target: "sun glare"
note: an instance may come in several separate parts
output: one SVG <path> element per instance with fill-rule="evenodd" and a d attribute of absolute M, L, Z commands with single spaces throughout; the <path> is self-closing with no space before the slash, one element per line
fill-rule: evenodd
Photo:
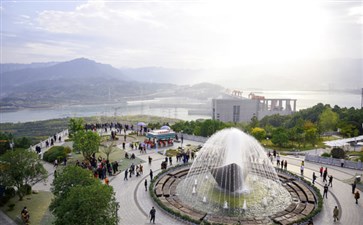
<path fill-rule="evenodd" d="M 215 48 L 214 57 L 208 63 L 222 67 L 226 67 L 237 66 L 247 64 L 274 63 L 280 63 L 315 57 L 318 58 L 323 53 L 322 48 L 325 34 L 328 24 L 328 15 L 318 3 L 314 1 L 231 1 L 223 2 L 214 0 L 213 4 L 208 4 L 206 10 L 213 12 L 210 28 L 219 33 L 218 37 L 211 37 L 208 41 L 215 42 L 214 45 L 219 47 Z"/>

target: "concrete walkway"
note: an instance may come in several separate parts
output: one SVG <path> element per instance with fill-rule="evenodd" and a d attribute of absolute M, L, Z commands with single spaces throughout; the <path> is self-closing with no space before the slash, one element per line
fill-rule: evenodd
<path fill-rule="evenodd" d="M 124 171 L 116 176 L 110 178 L 110 185 L 112 185 L 116 194 L 116 198 L 120 205 L 118 212 L 120 220 L 119 224 L 126 225 L 132 225 L 149 224 L 148 214 L 152 206 L 156 206 L 156 224 L 163 224 L 167 225 L 180 224 L 184 224 L 183 222 L 173 217 L 166 213 L 155 204 L 149 195 L 148 191 L 145 191 L 144 182 L 145 178 L 150 183 L 149 173 L 150 169 L 154 171 L 154 178 L 160 171 L 160 162 L 166 158 L 162 155 L 158 154 L 155 150 L 147 150 L 147 154 L 140 154 L 138 150 L 131 150 L 127 147 L 128 152 L 133 152 L 138 157 L 144 160 L 144 174 L 139 177 L 134 176 L 126 181 L 124 181 Z M 329 188 L 328 198 L 324 200 L 324 204 L 322 212 L 314 219 L 314 224 L 333 224 L 333 215 L 332 217 L 333 208 L 337 205 L 341 210 L 341 217 L 340 221 L 334 224 L 355 225 L 362 224 L 363 218 L 363 201 L 361 198 L 359 204 L 355 204 L 355 201 L 351 192 L 351 185 L 345 181 L 362 172 L 360 171 L 338 167 L 314 164 L 315 163 L 305 162 L 304 178 L 311 180 L 313 171 L 318 177 L 316 186 L 320 189 L 322 194 L 323 186 L 322 178 L 319 177 L 319 167 L 323 166 L 328 168 L 328 174 L 334 176 L 333 187 Z M 50 185 L 53 179 L 53 175 L 54 169 L 52 164 L 44 163 L 49 175 L 47 182 L 40 182 L 32 186 L 34 190 L 50 191 Z M 288 170 L 300 175 L 300 165 L 303 157 L 298 158 L 289 156 L 281 158 L 288 161 Z M 0 211 L 0 225 L 11 225 L 15 224 L 10 220 Z M 199 143 L 184 140 L 184 146 L 187 144 L 198 145 Z M 147 162 L 150 155 L 153 159 L 151 166 Z M 177 142 L 174 147 L 181 146 Z M 174 156 L 173 161 L 174 166 L 176 160 Z"/>

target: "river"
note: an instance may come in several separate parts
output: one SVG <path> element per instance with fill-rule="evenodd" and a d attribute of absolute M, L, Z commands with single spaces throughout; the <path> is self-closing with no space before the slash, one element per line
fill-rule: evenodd
<path fill-rule="evenodd" d="M 197 101 L 184 98 L 159 98 L 151 100 L 132 101 L 127 103 L 123 103 L 90 105 L 63 105 L 56 107 L 44 109 L 25 109 L 17 111 L 5 112 L 0 112 L 0 123 L 11 122 L 25 122 L 70 117 L 97 116 L 113 116 L 140 115 L 151 115 L 188 120 L 205 119 L 211 117 L 207 115 L 189 115 L 187 110 L 194 108 L 208 109 L 208 103 L 207 105 Z M 361 95 L 359 94 L 336 92 L 312 91 L 255 91 L 254 93 L 258 95 L 262 95 L 268 98 L 284 98 L 297 99 L 297 110 L 314 106 L 318 103 L 329 104 L 333 107 L 335 105 L 342 107 L 350 107 L 361 108 Z M 243 96 L 246 98 L 249 92 L 244 92 Z"/>

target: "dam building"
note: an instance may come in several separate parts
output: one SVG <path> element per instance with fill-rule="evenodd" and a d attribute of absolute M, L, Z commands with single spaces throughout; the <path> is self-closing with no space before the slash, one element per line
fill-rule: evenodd
<path fill-rule="evenodd" d="M 212 119 L 219 120 L 225 122 L 250 122 L 252 117 L 256 116 L 259 120 L 266 116 L 277 114 L 284 115 L 289 115 L 296 112 L 296 99 L 292 99 L 266 98 L 263 96 L 258 96 L 253 93 L 249 93 L 249 98 L 242 97 L 241 92 L 232 92 L 232 95 L 226 96 L 220 99 L 212 99 Z"/>

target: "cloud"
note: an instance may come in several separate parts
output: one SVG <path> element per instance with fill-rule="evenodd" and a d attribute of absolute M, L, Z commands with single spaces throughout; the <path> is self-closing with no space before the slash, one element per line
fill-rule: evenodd
<path fill-rule="evenodd" d="M 347 10 L 357 5 L 343 5 L 337 4 L 321 7 L 322 3 L 310 0 L 294 2 L 284 0 L 266 1 L 211 1 L 91 1 L 74 4 L 61 3 L 61 7 L 44 2 L 39 9 L 35 6 L 28 12 L 22 9 L 14 21 L 19 28 L 19 33 L 13 32 L 23 39 L 7 40 L 8 45 L 17 41 L 16 47 L 24 47 L 24 54 L 32 54 L 32 51 L 51 50 L 52 45 L 56 50 L 52 53 L 43 53 L 49 57 L 49 61 L 59 61 L 65 57 L 72 58 L 76 55 L 80 55 L 119 67 L 124 66 L 134 67 L 147 66 L 157 66 L 183 68 L 233 67 L 249 64 L 279 63 L 317 58 L 342 57 L 362 57 L 362 43 L 350 40 L 358 36 L 357 26 L 351 27 L 352 20 L 346 19 L 345 24 L 336 22 L 344 16 L 358 18 L 360 14 L 353 8 L 347 16 Z M 51 44 L 42 40 L 54 41 Z"/>
<path fill-rule="evenodd" d="M 120 7 L 111 7 L 107 2 L 99 1 L 90 1 L 79 6 L 73 11 L 65 11 L 47 10 L 40 12 L 37 19 L 36 19 L 40 28 L 46 31 L 56 33 L 81 34 L 85 32 L 95 34 L 95 31 L 99 30 L 98 35 L 108 35 L 107 30 L 110 31 L 127 26 L 132 25 L 140 26 L 144 25 L 148 25 L 152 27 L 163 27 L 162 23 L 153 19 L 153 15 L 152 12 L 145 9 L 134 10 L 129 8 L 127 3 L 114 4 Z"/>
<path fill-rule="evenodd" d="M 348 14 L 349 16 L 353 16 L 356 23 L 363 24 L 363 6 L 355 6 L 357 7 L 353 7 L 349 9 L 349 13 Z"/>

